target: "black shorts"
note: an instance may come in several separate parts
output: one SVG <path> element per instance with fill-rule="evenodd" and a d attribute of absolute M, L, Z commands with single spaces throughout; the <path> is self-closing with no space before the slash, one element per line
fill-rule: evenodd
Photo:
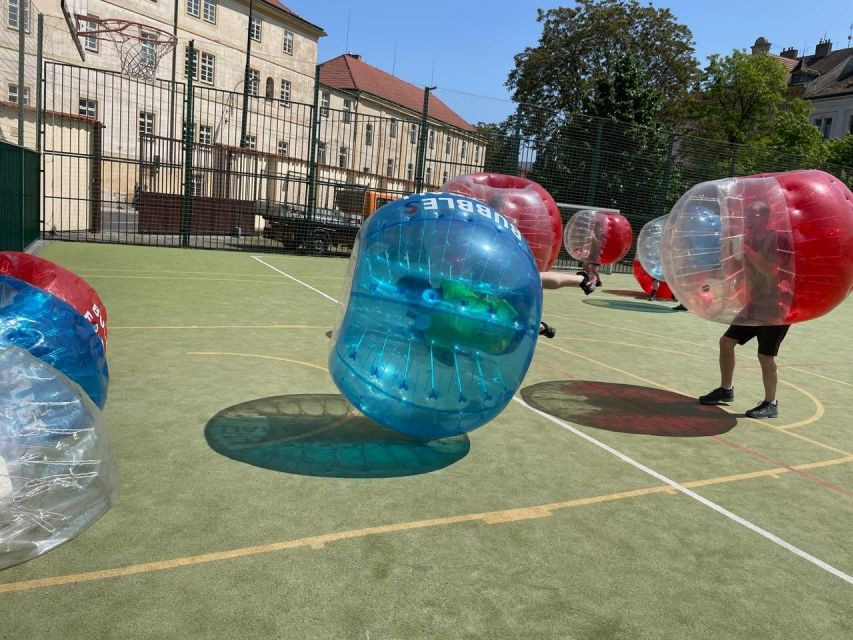
<path fill-rule="evenodd" d="M 729 326 L 724 336 L 737 341 L 738 345 L 742 345 L 754 338 L 758 337 L 758 353 L 762 355 L 771 356 L 775 357 L 778 353 L 779 348 L 789 329 L 790 325 L 758 326 L 749 326 L 733 324 Z"/>

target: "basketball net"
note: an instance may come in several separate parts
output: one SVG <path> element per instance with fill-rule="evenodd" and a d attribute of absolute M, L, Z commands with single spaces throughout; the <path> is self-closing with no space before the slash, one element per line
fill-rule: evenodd
<path fill-rule="evenodd" d="M 106 19 L 77 15 L 78 24 L 82 27 L 77 32 L 80 38 L 94 37 L 100 40 L 112 42 L 118 53 L 123 75 L 148 81 L 154 81 L 160 60 L 173 49 L 177 42 L 177 37 L 157 27 L 120 19 Z"/>

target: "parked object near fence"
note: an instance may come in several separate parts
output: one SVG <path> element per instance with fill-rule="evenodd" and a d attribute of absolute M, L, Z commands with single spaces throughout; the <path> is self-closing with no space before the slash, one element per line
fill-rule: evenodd
<path fill-rule="evenodd" d="M 16 347 L 27 350 L 34 356 L 57 369 L 82 387 L 100 408 L 106 403 L 109 376 L 103 343 L 89 322 L 72 306 L 53 295 L 16 278 L 0 275 L 0 348 Z"/>
<path fill-rule="evenodd" d="M 806 321 L 829 312 L 846 298 L 853 284 L 853 195 L 843 183 L 825 172 L 814 169 L 719 180 L 695 185 L 677 202 L 665 223 L 663 239 L 663 263 L 667 281 L 680 301 L 692 311 L 708 320 L 748 325 L 779 325 Z"/>
<path fill-rule="evenodd" d="M 549 193 L 537 183 L 525 178 L 494 173 L 461 174 L 445 184 L 440 190 L 469 196 L 485 203 L 505 216 L 516 226 L 530 246 L 540 272 L 548 271 L 556 261 L 561 247 L 563 227 L 559 210 L 556 203 Z"/>
<path fill-rule="evenodd" d="M 421 438 L 435 438 L 467 432 L 488 422 L 504 409 L 519 386 L 530 364 L 538 335 L 542 306 L 542 288 L 532 252 L 518 230 L 495 210 L 482 203 L 455 194 L 429 193 L 391 202 L 371 216 L 359 232 L 342 300 L 342 318 L 333 336 L 328 368 L 336 385 L 358 410 L 384 426 Z"/>
<path fill-rule="evenodd" d="M 74 273 L 50 261 L 35 255 L 15 252 L 0 252 L 0 273 L 26 282 L 52 294 L 72 306 L 91 324 L 106 349 L 108 333 L 107 324 L 107 309 L 100 297 L 91 285 Z"/>
<path fill-rule="evenodd" d="M 0 570 L 36 557 L 69 540 L 87 528 L 111 506 L 117 494 L 118 480 L 115 463 L 100 411 L 80 388 L 60 372 L 20 348 L 0 349 Z"/>
<path fill-rule="evenodd" d="M 570 220 L 564 232 L 564 240 L 567 251 L 575 260 L 600 264 L 609 264 L 617 262 L 626 255 L 631 245 L 633 234 L 630 224 L 626 218 L 620 214 L 592 209 L 576 212 Z"/>
<path fill-rule="evenodd" d="M 637 242 L 636 255 L 645 271 L 653 278 L 659 281 L 665 281 L 665 276 L 663 272 L 661 252 L 663 228 L 666 220 L 665 215 L 650 221 L 644 225 L 638 236 Z"/>
<path fill-rule="evenodd" d="M 657 299 L 664 300 L 669 300 L 674 298 L 672 292 L 666 282 L 662 281 L 658 281 L 657 289 L 655 289 L 654 284 L 655 279 L 646 271 L 638 258 L 635 258 L 632 264 L 632 273 L 644 292 L 650 296 L 654 295 Z"/>

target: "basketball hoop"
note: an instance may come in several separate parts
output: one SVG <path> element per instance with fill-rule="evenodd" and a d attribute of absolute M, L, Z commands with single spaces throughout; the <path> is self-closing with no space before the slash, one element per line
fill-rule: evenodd
<path fill-rule="evenodd" d="M 120 19 L 103 19 L 90 16 L 75 15 L 81 28 L 76 31 L 79 38 L 93 37 L 105 41 L 110 41 L 114 44 L 120 59 L 123 75 L 148 81 L 154 80 L 159 61 L 176 46 L 177 39 L 174 35 L 160 28 L 132 21 Z"/>

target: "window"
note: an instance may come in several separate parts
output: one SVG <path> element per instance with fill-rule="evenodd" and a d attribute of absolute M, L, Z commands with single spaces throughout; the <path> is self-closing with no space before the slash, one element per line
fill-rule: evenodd
<path fill-rule="evenodd" d="M 410 126 L 410 136 L 409 136 L 411 144 L 415 144 L 417 140 L 417 125 L 413 123 Z"/>
<path fill-rule="evenodd" d="M 9 0 L 8 7 L 8 27 L 17 31 L 22 21 L 25 32 L 30 33 L 30 0 Z"/>
<path fill-rule="evenodd" d="M 445 152 L 446 156 L 451 154 L 452 144 L 452 140 L 449 134 L 448 136 L 447 134 L 445 148 Z"/>
<path fill-rule="evenodd" d="M 322 92 L 321 97 L 321 102 L 320 113 L 322 117 L 327 117 L 329 112 L 330 96 L 330 92 Z"/>
<path fill-rule="evenodd" d="M 346 123 L 351 122 L 351 113 L 352 105 L 351 100 L 345 99 L 343 103 L 342 121 Z"/>
<path fill-rule="evenodd" d="M 215 23 L 216 21 L 216 16 L 217 0 L 198 0 L 203 2 L 204 6 L 203 11 L 203 19 L 208 22 Z"/>
<path fill-rule="evenodd" d="M 183 135 L 182 139 L 186 140 L 187 139 L 193 140 L 195 136 L 195 124 L 193 124 L 191 128 L 185 121 L 182 124 Z"/>
<path fill-rule="evenodd" d="M 280 87 L 280 101 L 286 106 L 290 106 L 291 96 L 291 81 L 287 80 L 281 80 Z"/>
<path fill-rule="evenodd" d="M 265 97 L 269 99 L 274 98 L 274 93 L 275 85 L 273 77 L 268 77 L 266 81 L 265 88 Z"/>
<path fill-rule="evenodd" d="M 413 180 L 414 176 L 414 167 L 412 163 L 408 163 L 407 168 L 407 180 Z"/>
<path fill-rule="evenodd" d="M 212 145 L 212 134 L 213 130 L 211 125 L 200 125 L 199 130 L 199 143 L 203 145 Z"/>
<path fill-rule="evenodd" d="M 203 0 L 187 0 L 187 12 L 188 14 L 196 17 L 200 17 L 200 5 Z"/>
<path fill-rule="evenodd" d="M 444 170 L 442 179 L 442 183 L 445 184 L 448 180 L 448 171 L 446 170 Z"/>
<path fill-rule="evenodd" d="M 325 164 L 326 160 L 326 142 L 318 142 L 317 149 L 317 162 L 321 164 Z"/>
<path fill-rule="evenodd" d="M 201 71 L 200 78 L 201 82 L 212 84 L 214 83 L 215 75 L 215 56 L 209 53 L 203 52 L 201 54 Z"/>
<path fill-rule="evenodd" d="M 372 146 L 373 142 L 373 124 L 367 124 L 365 127 L 365 146 Z"/>
<path fill-rule="evenodd" d="M 204 196 L 204 175 L 195 172 L 192 176 L 192 196 Z"/>
<path fill-rule="evenodd" d="M 428 167 L 426 168 L 425 179 L 425 183 L 429 185 L 430 184 L 432 183 L 432 167 Z"/>
<path fill-rule="evenodd" d="M 156 52 L 156 45 L 157 35 L 149 31 L 140 31 L 140 56 L 146 65 L 153 68 L 156 68 L 157 61 Z"/>
<path fill-rule="evenodd" d="M 467 141 L 462 140 L 461 147 L 460 158 L 462 159 L 466 159 L 467 153 Z"/>
<path fill-rule="evenodd" d="M 248 95 L 253 96 L 259 96 L 260 75 L 259 71 L 251 68 L 248 71 Z"/>
<path fill-rule="evenodd" d="M 81 97 L 79 99 L 79 114 L 93 119 L 97 119 L 97 100 Z"/>
<path fill-rule="evenodd" d="M 245 137 L 244 147 L 252 150 L 256 149 L 256 136 L 247 134 Z"/>
<path fill-rule="evenodd" d="M 98 39 L 94 36 L 83 36 L 81 38 L 84 49 L 88 52 L 98 52 Z M 84 19 L 79 20 L 78 29 L 83 31 L 90 30 L 95 30 L 99 27 L 95 23 L 87 21 Z"/>
<path fill-rule="evenodd" d="M 261 40 L 261 19 L 253 16 L 251 21 L 250 28 L 250 35 L 251 39 L 260 42 Z"/>
<path fill-rule="evenodd" d="M 138 129 L 140 135 L 154 135 L 155 116 L 152 112 L 139 112 L 139 118 Z"/>
<path fill-rule="evenodd" d="M 191 51 L 189 45 L 185 49 L 185 70 L 184 68 L 185 75 L 188 79 L 190 76 L 190 59 Z M 196 65 L 193 71 L 192 75 L 193 79 L 198 79 L 198 62 L 199 54 L 198 50 L 195 50 L 195 61 Z"/>
<path fill-rule="evenodd" d="M 815 119 L 814 123 L 815 125 L 821 133 L 824 139 L 825 140 L 829 139 L 833 120 L 831 117 L 826 117 L 824 118 L 819 118 Z"/>
<path fill-rule="evenodd" d="M 349 149 L 346 147 L 341 147 L 339 153 L 339 159 L 338 163 L 340 168 L 347 168 L 349 163 Z"/>
<path fill-rule="evenodd" d="M 283 49 L 284 53 L 289 55 L 293 55 L 293 51 L 294 35 L 292 31 L 284 30 L 284 42 Z"/>
<path fill-rule="evenodd" d="M 475 157 L 474 159 L 475 163 L 478 163 L 480 159 L 480 146 L 476 144 L 474 148 L 475 152 Z"/>
<path fill-rule="evenodd" d="M 285 157 L 289 155 L 289 143 L 286 141 L 279 141 L 277 148 L 278 155 Z"/>
<path fill-rule="evenodd" d="M 390 120 L 389 131 L 389 135 L 392 139 L 397 137 L 398 121 L 395 117 Z"/>
<path fill-rule="evenodd" d="M 386 166 L 386 176 L 389 177 L 393 177 L 394 175 L 394 159 L 389 158 L 387 161 Z"/>
<path fill-rule="evenodd" d="M 18 103 L 18 93 L 19 93 L 17 84 L 9 84 L 9 102 Z M 29 105 L 30 101 L 30 89 L 28 86 L 24 86 L 23 93 L 23 105 Z"/>
<path fill-rule="evenodd" d="M 435 138 L 436 138 L 434 130 L 430 130 L 428 133 L 429 146 L 430 150 L 435 148 Z"/>

